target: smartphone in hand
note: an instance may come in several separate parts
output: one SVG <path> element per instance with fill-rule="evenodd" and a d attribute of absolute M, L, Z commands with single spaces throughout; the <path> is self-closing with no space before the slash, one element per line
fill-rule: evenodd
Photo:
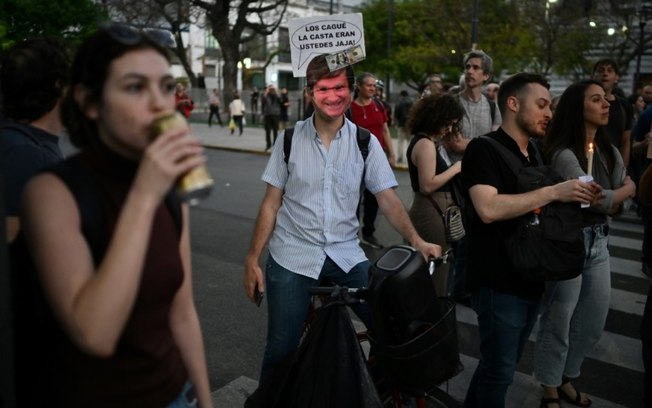
<path fill-rule="evenodd" d="M 261 304 L 264 296 L 264 293 L 261 293 L 259 290 L 257 285 L 256 285 L 254 293 L 254 299 L 257 306 L 260 307 Z"/>

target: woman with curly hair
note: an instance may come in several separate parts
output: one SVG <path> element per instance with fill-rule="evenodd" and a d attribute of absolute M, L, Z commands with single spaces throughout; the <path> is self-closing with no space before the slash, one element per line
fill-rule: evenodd
<path fill-rule="evenodd" d="M 452 192 L 452 180 L 461 170 L 461 160 L 451 165 L 443 147 L 438 145 L 445 137 L 454 137 L 458 132 L 458 124 L 465 112 L 454 96 L 447 94 L 428 95 L 416 102 L 410 113 L 406 127 L 413 136 L 407 150 L 408 169 L 414 196 L 412 205 L 409 211 L 410 218 L 418 232 L 426 241 L 440 245 L 443 252 L 450 247 L 445 238 L 443 219 L 436 206 L 443 211 L 450 206 L 456 204 Z M 436 275 L 434 284 L 438 295 L 443 296 L 447 295 L 448 265 L 442 265 L 441 272 Z"/>

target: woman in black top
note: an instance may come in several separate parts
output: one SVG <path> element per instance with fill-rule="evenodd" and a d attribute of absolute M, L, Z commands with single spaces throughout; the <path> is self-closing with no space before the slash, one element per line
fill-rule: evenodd
<path fill-rule="evenodd" d="M 40 340 L 45 358 L 34 368 L 36 392 L 46 395 L 48 406 L 89 407 L 178 407 L 212 406 L 202 338 L 191 288 L 191 268 L 187 205 L 167 200 L 174 182 L 183 174 L 204 163 L 201 144 L 190 134 L 187 125 L 165 131 L 152 141 L 150 128 L 154 120 L 175 111 L 175 83 L 161 31 L 142 32 L 120 24 L 109 24 L 100 29 L 81 46 L 73 63 L 70 90 L 63 104 L 62 117 L 73 143 L 82 150 L 80 154 L 33 178 L 25 189 L 22 211 L 25 221 L 25 236 L 34 261 L 39 289 L 34 296 L 46 299 L 43 314 L 34 324 L 44 333 Z"/>
<path fill-rule="evenodd" d="M 451 165 L 443 156 L 446 150 L 436 145 L 445 137 L 454 137 L 458 132 L 458 124 L 464 114 L 464 110 L 453 96 L 444 94 L 426 96 L 418 101 L 411 110 L 407 126 L 413 137 L 407 149 L 407 161 L 414 197 L 409 213 L 411 220 L 420 236 L 425 240 L 442 246 L 442 252 L 451 246 L 445 240 L 443 219 L 434 203 L 443 211 L 451 205 L 455 204 L 451 190 L 451 181 L 461 170 L 461 161 Z M 441 273 L 436 275 L 435 287 L 439 296 L 447 295 L 448 266 L 444 265 Z"/>

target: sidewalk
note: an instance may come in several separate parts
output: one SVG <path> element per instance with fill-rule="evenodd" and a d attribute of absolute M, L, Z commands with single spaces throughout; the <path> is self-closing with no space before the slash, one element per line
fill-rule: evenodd
<path fill-rule="evenodd" d="M 225 126 L 221 127 L 214 118 L 212 127 L 208 127 L 207 120 L 209 114 L 201 112 L 191 114 L 190 122 L 193 134 L 200 139 L 205 147 L 231 151 L 244 152 L 265 155 L 269 155 L 270 151 L 265 151 L 266 144 L 265 139 L 265 132 L 262 125 L 257 125 L 247 124 L 244 128 L 243 135 L 239 137 L 237 128 L 232 136 L 228 127 L 228 122 L 226 115 L 222 114 L 222 119 Z M 404 163 L 399 163 L 395 170 L 407 170 L 407 165 Z M 394 150 L 397 151 L 397 140 L 393 138 Z M 280 138 L 282 131 L 279 131 Z M 250 120 L 249 115 L 246 120 Z"/>

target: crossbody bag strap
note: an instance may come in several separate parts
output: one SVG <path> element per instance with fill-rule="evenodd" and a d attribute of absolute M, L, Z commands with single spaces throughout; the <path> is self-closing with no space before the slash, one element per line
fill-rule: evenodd
<path fill-rule="evenodd" d="M 425 195 L 426 198 L 430 201 L 442 218 L 444 217 L 443 211 L 441 209 L 437 203 L 431 195 Z"/>

